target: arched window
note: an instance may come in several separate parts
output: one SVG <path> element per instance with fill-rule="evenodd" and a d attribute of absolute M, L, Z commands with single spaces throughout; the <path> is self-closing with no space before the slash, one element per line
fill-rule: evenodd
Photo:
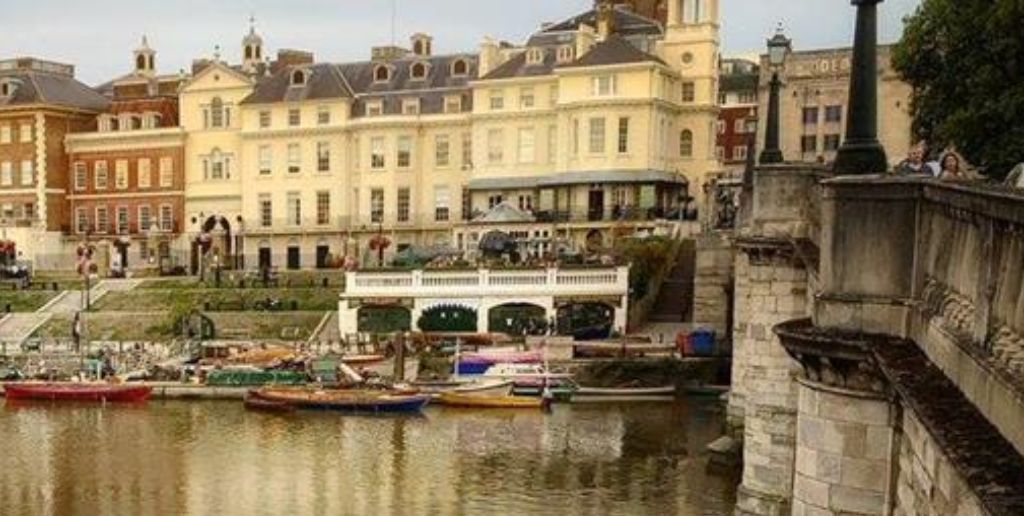
<path fill-rule="evenodd" d="M 390 69 L 385 65 L 378 65 L 375 69 L 374 74 L 374 78 L 375 82 L 387 82 L 390 78 Z"/>
<path fill-rule="evenodd" d="M 136 57 L 136 69 L 141 71 L 146 69 L 147 65 L 147 61 L 144 55 L 141 54 Z"/>
<path fill-rule="evenodd" d="M 296 86 L 300 86 L 306 84 L 306 73 L 302 70 L 296 70 L 292 73 L 291 80 L 291 85 Z"/>
<path fill-rule="evenodd" d="M 424 48 L 423 46 L 424 44 L 422 40 L 418 40 L 414 42 L 413 51 L 415 55 L 423 55 L 424 53 Z"/>
<path fill-rule="evenodd" d="M 465 76 L 468 72 L 468 65 L 465 59 L 458 59 L 453 63 L 452 68 L 452 75 L 457 76 Z"/>
<path fill-rule="evenodd" d="M 248 44 L 245 48 L 245 60 L 249 60 L 253 59 L 253 47 L 249 45 Z"/>
<path fill-rule="evenodd" d="M 214 97 L 211 102 L 210 107 L 209 126 L 217 128 L 225 126 L 225 109 L 222 101 L 220 97 Z"/>
<path fill-rule="evenodd" d="M 679 151 L 680 156 L 685 158 L 692 157 L 693 153 L 693 132 L 687 129 L 680 132 Z"/>
<path fill-rule="evenodd" d="M 416 63 L 411 66 L 410 74 L 413 79 L 422 79 L 426 77 L 427 66 L 423 63 Z"/>

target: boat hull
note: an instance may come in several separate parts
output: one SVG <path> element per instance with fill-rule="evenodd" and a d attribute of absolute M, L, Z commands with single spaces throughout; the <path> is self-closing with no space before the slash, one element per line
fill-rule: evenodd
<path fill-rule="evenodd" d="M 147 386 L 125 385 L 56 384 L 52 383 L 44 384 L 12 384 L 4 385 L 5 396 L 11 400 L 35 400 L 58 401 L 87 402 L 111 402 L 134 403 L 147 401 L 152 393 L 152 388 Z"/>
<path fill-rule="evenodd" d="M 650 388 L 610 388 L 580 387 L 576 390 L 576 394 L 580 396 L 591 396 L 595 397 L 600 396 L 626 397 L 647 396 L 671 396 L 675 394 L 677 388 L 673 385 L 660 387 Z"/>
<path fill-rule="evenodd" d="M 297 409 L 371 414 L 390 413 L 418 413 L 430 402 L 430 396 L 419 394 L 400 394 L 359 391 L 340 391 L 328 392 L 324 391 L 274 390 L 262 389 L 250 394 L 255 398 L 268 402 L 291 406 Z"/>
<path fill-rule="evenodd" d="M 507 409 L 511 408 L 522 409 L 538 409 L 542 407 L 542 400 L 535 398 L 527 398 L 511 396 L 478 396 L 448 392 L 439 394 L 437 401 L 438 403 L 445 406 L 467 408 L 496 408 Z"/>

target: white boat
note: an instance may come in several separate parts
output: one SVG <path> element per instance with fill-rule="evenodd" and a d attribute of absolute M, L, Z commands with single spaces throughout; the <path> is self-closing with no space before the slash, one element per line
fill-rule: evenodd
<path fill-rule="evenodd" d="M 443 382 L 413 382 L 410 386 L 423 392 L 435 395 L 446 392 L 465 395 L 498 396 L 511 394 L 514 385 L 512 381 L 496 379 L 467 379 L 462 380 Z"/>
<path fill-rule="evenodd" d="M 563 373 L 550 373 L 543 365 L 537 364 L 507 363 L 501 363 L 491 366 L 483 375 L 483 377 L 497 379 L 508 380 L 516 382 L 535 383 L 545 380 L 564 380 L 571 379 L 574 375 Z"/>

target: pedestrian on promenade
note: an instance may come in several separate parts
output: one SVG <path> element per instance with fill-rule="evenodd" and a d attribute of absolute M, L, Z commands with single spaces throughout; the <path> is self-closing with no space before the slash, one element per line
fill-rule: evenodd
<path fill-rule="evenodd" d="M 929 166 L 925 163 L 924 159 L 927 154 L 927 148 L 926 143 L 922 141 L 911 148 L 906 159 L 899 163 L 895 169 L 895 174 L 899 175 L 910 176 L 922 175 L 929 176 L 934 175 Z"/>
<path fill-rule="evenodd" d="M 959 157 L 954 151 L 949 151 L 942 156 L 941 163 L 941 170 L 939 178 L 944 181 L 963 181 L 969 179 L 967 173 L 963 168 Z"/>

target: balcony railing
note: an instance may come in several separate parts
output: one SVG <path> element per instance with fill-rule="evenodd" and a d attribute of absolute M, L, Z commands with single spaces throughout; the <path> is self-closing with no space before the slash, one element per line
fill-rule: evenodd
<path fill-rule="evenodd" d="M 620 267 L 525 269 L 421 270 L 405 271 L 359 271 L 347 273 L 345 297 L 372 297 L 459 296 L 478 297 L 484 295 L 558 295 L 562 296 L 583 295 L 627 295 L 629 266 Z"/>

